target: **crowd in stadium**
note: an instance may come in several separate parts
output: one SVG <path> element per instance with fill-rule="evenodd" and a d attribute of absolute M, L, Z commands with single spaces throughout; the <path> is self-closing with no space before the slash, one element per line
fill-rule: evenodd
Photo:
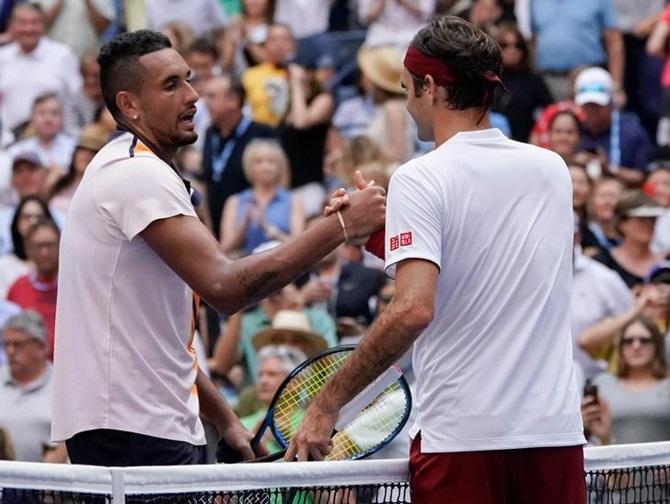
<path fill-rule="evenodd" d="M 121 31 L 147 28 L 165 33 L 192 69 L 192 84 L 199 94 L 196 143 L 178 152 L 178 167 L 204 197 L 197 212 L 231 258 L 256 253 L 293 238 L 320 217 L 330 194 L 340 186 L 352 189 L 355 170 L 386 188 L 395 168 L 432 147 L 417 140 L 400 83 L 404 51 L 418 28 L 433 14 L 456 14 L 486 29 L 502 47 L 504 91 L 499 93 L 490 120 L 509 137 L 555 150 L 566 162 L 572 179 L 575 221 L 574 274 L 571 321 L 578 381 L 586 387 L 581 411 L 589 442 L 595 445 L 670 440 L 670 383 L 667 366 L 670 356 L 670 64 L 664 62 L 670 30 L 670 7 L 662 0 L 197 0 L 0 0 L 0 395 L 0 460 L 66 462 L 65 446 L 50 443 L 51 383 L 60 235 L 73 196 L 90 160 L 119 130 L 102 100 L 96 56 L 102 43 Z M 255 431 L 282 379 L 304 359 L 337 344 L 357 343 L 394 294 L 393 283 L 385 278 L 383 262 L 365 251 L 362 244 L 348 243 L 324 259 L 313 271 L 246 311 L 224 318 L 208 307 L 201 308 L 197 342 L 200 367 L 208 372 L 248 429 Z"/>

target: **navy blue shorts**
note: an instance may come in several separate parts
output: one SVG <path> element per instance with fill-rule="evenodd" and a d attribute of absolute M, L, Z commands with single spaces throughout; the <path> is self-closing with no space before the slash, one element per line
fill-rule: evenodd
<path fill-rule="evenodd" d="M 79 433 L 66 441 L 67 450 L 72 464 L 81 464 L 101 466 L 119 466 L 182 465 L 205 464 L 207 460 L 207 453 L 206 446 L 196 446 L 186 442 L 164 439 L 130 432 L 106 429 L 99 429 Z"/>

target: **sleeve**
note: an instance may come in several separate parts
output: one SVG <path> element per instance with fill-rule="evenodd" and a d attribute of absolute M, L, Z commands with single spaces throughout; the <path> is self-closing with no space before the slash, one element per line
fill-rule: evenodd
<path fill-rule="evenodd" d="M 614 6 L 612 0 L 602 0 L 603 14 L 603 30 L 612 29 L 618 29 L 619 25 Z"/>
<path fill-rule="evenodd" d="M 608 281 L 603 293 L 603 299 L 605 299 L 610 316 L 616 316 L 625 312 L 633 306 L 634 302 L 632 291 L 628 287 L 618 274 L 611 272 L 606 272 L 611 274 L 608 275 Z"/>
<path fill-rule="evenodd" d="M 97 176 L 95 191 L 96 204 L 107 217 L 112 220 L 123 235 L 130 241 L 154 221 L 180 215 L 196 217 L 196 213 L 190 201 L 190 197 L 183 182 L 171 168 L 158 159 L 141 156 L 137 156 L 122 162 L 113 164 L 101 169 Z"/>
<path fill-rule="evenodd" d="M 442 221 L 444 215 L 434 187 L 417 172 L 409 169 L 411 165 L 404 165 L 395 173 L 390 182 L 387 200 L 386 221 L 385 270 L 388 277 L 395 278 L 396 264 L 407 259 L 423 259 L 435 263 L 441 270 L 442 244 Z"/>

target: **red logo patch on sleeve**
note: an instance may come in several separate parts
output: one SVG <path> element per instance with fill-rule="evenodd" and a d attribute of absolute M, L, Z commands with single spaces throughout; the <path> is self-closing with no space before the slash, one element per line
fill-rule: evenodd
<path fill-rule="evenodd" d="M 392 251 L 398 249 L 400 245 L 400 241 L 398 235 L 397 235 L 390 237 L 390 250 Z"/>
<path fill-rule="evenodd" d="M 413 232 L 409 231 L 400 234 L 400 246 L 408 246 L 412 244 L 412 233 Z"/>

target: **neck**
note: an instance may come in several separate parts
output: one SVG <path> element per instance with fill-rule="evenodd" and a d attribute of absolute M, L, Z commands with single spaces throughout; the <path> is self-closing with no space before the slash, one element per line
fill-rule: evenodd
<path fill-rule="evenodd" d="M 652 372 L 650 368 L 645 367 L 643 368 L 632 368 L 628 369 L 626 380 L 633 381 L 651 383 L 657 381 L 657 378 L 653 376 Z"/>
<path fill-rule="evenodd" d="M 639 259 L 652 256 L 652 254 L 647 243 L 643 243 L 637 242 L 630 240 L 624 240 L 619 247 L 620 250 L 628 256 L 634 258 Z"/>
<path fill-rule="evenodd" d="M 227 115 L 216 124 L 216 127 L 221 137 L 225 137 L 229 136 L 239 123 L 242 117 L 242 112 L 237 110 L 234 114 Z"/>
<path fill-rule="evenodd" d="M 16 374 L 12 374 L 12 379 L 19 385 L 23 387 L 28 385 L 32 383 L 41 378 L 45 371 L 46 367 L 46 363 L 42 363 L 38 367 Z"/>
<path fill-rule="evenodd" d="M 38 134 L 37 139 L 40 145 L 47 147 L 49 147 L 53 142 L 56 136 L 39 136 Z"/>
<path fill-rule="evenodd" d="M 57 276 L 57 270 L 55 271 L 38 271 L 37 274 L 37 279 L 43 282 L 51 282 L 55 280 Z"/>
<path fill-rule="evenodd" d="M 616 236 L 616 232 L 614 223 L 613 219 L 603 220 L 595 218 L 594 221 L 607 237 L 611 237 Z"/>
<path fill-rule="evenodd" d="M 472 108 L 460 111 L 450 110 L 441 105 L 434 107 L 433 120 L 433 130 L 436 147 L 444 143 L 460 132 L 477 131 L 491 128 L 490 120 L 482 108 Z"/>
<path fill-rule="evenodd" d="M 253 187 L 254 196 L 258 199 L 270 199 L 274 194 L 276 189 L 276 185 L 255 184 Z"/>
<path fill-rule="evenodd" d="M 148 147 L 162 160 L 171 165 L 179 147 L 180 146 L 172 145 L 161 145 L 150 132 L 146 131 L 141 125 L 132 126 L 132 127 L 125 124 L 119 124 L 133 134 Z"/>

